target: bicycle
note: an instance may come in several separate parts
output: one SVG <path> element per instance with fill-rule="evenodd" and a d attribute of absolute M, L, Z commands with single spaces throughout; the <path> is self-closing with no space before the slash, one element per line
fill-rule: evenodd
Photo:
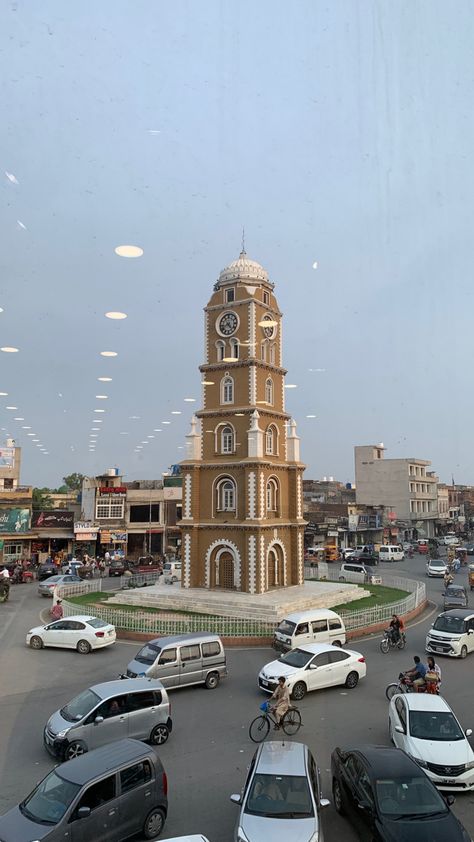
<path fill-rule="evenodd" d="M 271 722 L 276 726 L 279 724 L 273 715 L 273 711 L 268 701 L 259 706 L 263 712 L 253 720 L 249 727 L 249 736 L 252 741 L 258 743 L 263 741 L 267 736 L 269 732 Z M 301 715 L 297 707 L 291 706 L 282 717 L 280 722 L 280 726 L 286 736 L 292 736 L 296 734 L 301 726 Z"/>

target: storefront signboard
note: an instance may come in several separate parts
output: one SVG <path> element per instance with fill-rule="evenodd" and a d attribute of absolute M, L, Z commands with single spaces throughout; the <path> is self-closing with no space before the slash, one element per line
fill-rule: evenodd
<path fill-rule="evenodd" d="M 72 530 L 74 523 L 74 513 L 64 510 L 47 510 L 49 511 L 33 512 L 32 521 L 32 527 L 44 529 L 48 528 L 55 529 L 68 529 Z"/>
<path fill-rule="evenodd" d="M 0 448 L 0 468 L 14 468 L 14 463 L 15 449 L 13 448 Z"/>
<path fill-rule="evenodd" d="M 10 508 L 12 509 L 0 509 L 0 533 L 24 533 L 29 531 L 30 515 L 30 509 Z"/>

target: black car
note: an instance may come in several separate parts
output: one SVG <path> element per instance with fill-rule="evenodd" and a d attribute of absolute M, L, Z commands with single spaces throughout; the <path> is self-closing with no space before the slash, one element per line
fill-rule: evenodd
<path fill-rule="evenodd" d="M 355 551 L 347 560 L 350 562 L 354 562 L 363 563 L 371 566 L 375 566 L 379 564 L 379 557 L 374 553 L 369 552 L 365 551 Z"/>
<path fill-rule="evenodd" d="M 109 565 L 109 569 L 108 573 L 109 577 L 114 576 L 122 576 L 125 571 L 125 565 L 124 561 L 118 560 L 112 560 Z"/>
<path fill-rule="evenodd" d="M 52 563 L 45 563 L 40 565 L 38 569 L 37 576 L 38 581 L 42 581 L 61 572 L 55 564 L 51 562 Z"/>
<path fill-rule="evenodd" d="M 333 751 L 331 758 L 332 786 L 334 805 L 337 812 L 346 816 L 358 832 L 361 840 L 368 842 L 449 842 L 470 842 L 470 836 L 449 808 L 455 799 L 451 796 L 444 799 L 416 762 L 400 749 L 380 746 L 365 746 L 344 750 L 337 748 Z"/>

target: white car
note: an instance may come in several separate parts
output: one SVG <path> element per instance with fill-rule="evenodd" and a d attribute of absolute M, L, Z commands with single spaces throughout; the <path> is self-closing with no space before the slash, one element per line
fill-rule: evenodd
<path fill-rule="evenodd" d="M 351 690 L 356 687 L 360 678 L 366 677 L 366 664 L 364 656 L 360 653 L 326 644 L 315 643 L 303 645 L 290 651 L 279 658 L 265 665 L 260 672 L 258 678 L 258 687 L 265 692 L 273 693 L 277 685 L 279 676 L 284 676 L 292 698 L 296 700 L 301 700 L 310 691 L 336 685 L 344 685 Z"/>
<path fill-rule="evenodd" d="M 444 544 L 447 546 L 458 546 L 460 542 L 456 535 L 452 533 L 447 533 L 444 537 Z"/>
<path fill-rule="evenodd" d="M 402 749 L 423 768 L 426 774 L 438 788 L 455 792 L 474 791 L 474 753 L 467 739 L 472 733 L 470 728 L 464 732 L 449 705 L 440 695 L 412 694 L 397 694 L 390 700 L 389 711 L 389 735 L 395 746 Z"/>
<path fill-rule="evenodd" d="M 74 615 L 31 629 L 26 636 L 26 644 L 34 649 L 40 649 L 47 646 L 76 649 L 80 654 L 87 654 L 93 650 L 109 646 L 116 642 L 116 631 L 114 626 L 98 618 L 87 615 Z"/>
<path fill-rule="evenodd" d="M 430 577 L 436 577 L 443 578 L 446 573 L 448 569 L 447 564 L 441 559 L 429 559 L 426 565 L 426 575 Z"/>
<path fill-rule="evenodd" d="M 341 556 L 344 560 L 349 558 L 356 552 L 355 548 L 342 548 L 340 551 Z"/>

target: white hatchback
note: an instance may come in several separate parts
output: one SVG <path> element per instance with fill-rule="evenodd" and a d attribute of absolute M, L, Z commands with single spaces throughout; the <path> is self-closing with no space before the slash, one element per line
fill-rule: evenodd
<path fill-rule="evenodd" d="M 449 705 L 441 696 L 425 694 L 399 694 L 391 698 L 389 709 L 389 736 L 395 746 L 402 749 L 419 765 L 438 788 L 458 792 L 474 790 L 474 753 L 467 739 L 472 733 L 470 728 L 464 732 Z"/>
<path fill-rule="evenodd" d="M 37 650 L 47 646 L 62 648 L 70 648 L 75 649 L 81 654 L 88 654 L 94 649 L 103 648 L 114 644 L 116 640 L 116 632 L 115 627 L 99 618 L 88 615 L 77 615 L 54 621 L 43 626 L 33 628 L 26 634 L 26 642 L 28 646 Z"/>
<path fill-rule="evenodd" d="M 436 577 L 443 578 L 446 573 L 448 569 L 447 564 L 441 559 L 430 559 L 426 565 L 426 575 L 429 577 Z"/>
<path fill-rule="evenodd" d="M 329 644 L 314 644 L 304 645 L 290 651 L 279 658 L 265 665 L 261 670 L 258 677 L 258 687 L 265 692 L 273 693 L 277 685 L 279 676 L 284 676 L 293 699 L 300 700 L 310 691 L 337 685 L 344 685 L 351 690 L 356 687 L 360 678 L 366 677 L 366 664 L 364 656 L 359 652 L 335 647 Z"/>

